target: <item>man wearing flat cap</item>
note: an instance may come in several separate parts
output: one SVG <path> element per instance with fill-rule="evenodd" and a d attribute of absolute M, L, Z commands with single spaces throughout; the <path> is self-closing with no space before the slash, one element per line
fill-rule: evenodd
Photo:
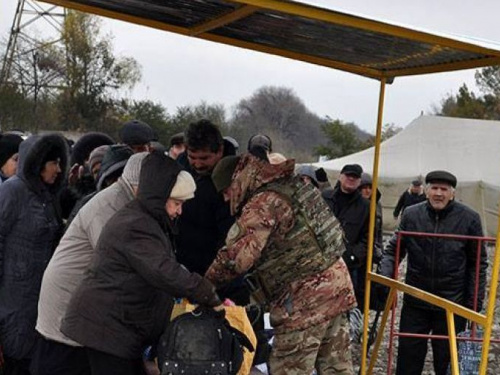
<path fill-rule="evenodd" d="M 478 243 L 474 240 L 454 240 L 427 236 L 402 236 L 400 248 L 400 261 L 408 254 L 406 277 L 407 284 L 423 290 L 476 311 L 481 309 L 485 291 L 487 260 L 487 255 L 483 245 L 480 249 L 478 294 L 475 299 L 475 289 L 476 267 Z M 451 172 L 438 170 L 428 173 L 425 179 L 427 201 L 408 207 L 403 213 L 398 231 L 423 232 L 437 234 L 477 236 L 482 237 L 483 233 L 479 215 L 470 208 L 454 200 L 457 179 Z M 448 335 L 446 314 L 444 310 L 405 293 L 400 323 L 400 332 L 418 334 Z M 427 339 L 418 338 L 400 337 L 399 344 L 396 375 L 416 375 L 422 373 L 427 350 Z M 434 339 L 432 345 L 435 375 L 446 375 L 450 360 L 449 345 L 448 340 Z M 379 271 L 384 276 L 393 278 L 395 266 L 395 255 L 398 235 L 394 235 L 385 249 Z M 466 323 L 464 318 L 455 315 L 455 327 L 457 332 L 462 331 Z M 379 295 L 383 295 L 383 290 L 378 283 L 374 286 Z"/>
<path fill-rule="evenodd" d="M 335 216 L 340 222 L 345 234 L 346 250 L 342 256 L 347 265 L 349 270 L 355 291 L 358 307 L 362 310 L 364 303 L 364 287 L 366 259 L 368 242 L 369 212 L 369 201 L 362 197 L 359 189 L 363 170 L 361 166 L 357 164 L 348 164 L 343 166 L 336 187 L 325 189 L 322 194 L 328 205 Z"/>

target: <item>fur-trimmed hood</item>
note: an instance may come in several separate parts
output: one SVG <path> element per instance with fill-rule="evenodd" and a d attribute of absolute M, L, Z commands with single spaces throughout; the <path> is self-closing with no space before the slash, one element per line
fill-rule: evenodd
<path fill-rule="evenodd" d="M 51 194 L 57 192 L 61 187 L 66 175 L 68 160 L 68 145 L 64 137 L 58 134 L 49 134 L 41 136 L 39 135 L 32 136 L 21 143 L 19 149 L 19 158 L 17 174 L 19 178 L 23 179 L 34 192 L 41 193 L 47 189 Z M 49 186 L 43 183 L 40 174 L 44 166 L 43 163 L 47 154 L 56 152 L 60 160 L 60 167 L 62 171 L 58 176 L 54 184 Z"/>
<path fill-rule="evenodd" d="M 231 214 L 234 215 L 240 210 L 253 193 L 266 184 L 285 177 L 293 176 L 295 167 L 295 160 L 291 159 L 279 164 L 272 164 L 261 160 L 248 153 L 241 156 L 240 160 L 233 174 L 230 189 L 232 191 L 230 204 Z"/>

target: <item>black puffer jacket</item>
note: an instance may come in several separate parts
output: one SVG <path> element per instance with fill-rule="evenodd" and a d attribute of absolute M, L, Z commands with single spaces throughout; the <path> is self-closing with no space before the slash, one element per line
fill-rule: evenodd
<path fill-rule="evenodd" d="M 412 193 L 410 189 L 408 189 L 401 195 L 394 210 L 393 215 L 396 219 L 404 209 L 411 206 L 422 202 L 426 200 L 426 196 L 424 192 L 418 193 Z"/>
<path fill-rule="evenodd" d="M 477 241 L 452 240 L 440 238 L 403 236 L 401 243 L 401 260 L 408 254 L 408 261 L 406 277 L 406 283 L 472 309 L 475 280 L 475 269 L 477 245 Z M 447 207 L 440 211 L 435 211 L 427 201 L 407 208 L 404 213 L 398 230 L 405 231 L 462 235 L 483 236 L 480 218 L 477 213 L 459 202 L 451 201 Z M 394 268 L 397 239 L 396 233 L 386 248 L 380 266 L 380 273 L 385 276 L 392 277 L 394 273 Z M 481 251 L 479 296 L 478 307 L 480 309 L 484 296 L 486 278 L 487 258 L 484 246 Z M 418 307 L 432 308 L 430 305 L 409 295 L 405 295 L 404 302 Z"/>
<path fill-rule="evenodd" d="M 220 303 L 213 286 L 199 275 L 188 271 L 175 260 L 171 239 L 173 227 L 165 211 L 165 204 L 175 182 L 180 169 L 176 162 L 163 154 L 155 152 L 145 158 L 141 171 L 138 196 L 113 216 L 105 226 L 99 239 L 93 260 L 88 274 L 73 296 L 66 316 L 62 325 L 62 333 L 85 346 L 126 359 L 139 359 L 145 346 L 156 344 L 168 321 L 173 303 L 173 297 L 187 297 L 195 302 L 212 306 Z"/>
<path fill-rule="evenodd" d="M 63 137 L 55 134 L 41 136 L 32 136 L 20 144 L 18 173 L 0 186 L 0 337 L 5 355 L 17 359 L 29 358 L 35 339 L 35 326 L 37 315 L 37 306 L 43 273 L 62 235 L 62 223 L 56 195 L 65 177 L 61 172 L 53 185 L 46 185 L 42 180 L 40 174 L 43 168 L 43 162 L 48 154 L 59 156 L 61 170 L 66 171 L 68 152 L 66 142 Z"/>

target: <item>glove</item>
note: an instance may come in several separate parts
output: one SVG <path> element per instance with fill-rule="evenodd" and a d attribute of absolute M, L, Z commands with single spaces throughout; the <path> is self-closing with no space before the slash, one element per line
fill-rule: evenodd
<path fill-rule="evenodd" d="M 216 292 L 216 288 L 211 282 L 204 278 L 202 278 L 192 296 L 192 301 L 202 306 L 213 307 L 222 304 L 222 302 Z"/>
<path fill-rule="evenodd" d="M 387 300 L 389 294 L 390 288 L 381 284 L 373 282 L 372 284 L 372 288 L 370 296 L 370 309 L 376 311 L 383 311 L 385 307 Z"/>

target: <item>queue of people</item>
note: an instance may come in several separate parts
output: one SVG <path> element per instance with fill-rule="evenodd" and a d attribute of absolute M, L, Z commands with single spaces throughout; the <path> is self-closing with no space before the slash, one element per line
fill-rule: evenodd
<path fill-rule="evenodd" d="M 119 145 L 105 134 L 94 132 L 81 137 L 71 148 L 61 134 L 35 135 L 26 139 L 10 134 L 0 136 L 0 340 L 4 361 L 4 375 L 58 375 L 161 374 L 157 364 L 143 352 L 148 347 L 156 348 L 160 335 L 165 331 L 176 297 L 210 308 L 220 309 L 224 298 L 243 306 L 259 301 L 269 313 L 275 335 L 270 356 L 265 358 L 271 374 L 354 374 L 349 333 L 349 312 L 356 307 L 363 309 L 371 195 L 376 193 L 377 205 L 375 228 L 374 261 L 382 275 L 392 277 L 398 264 L 395 259 L 396 236 L 383 248 L 380 191 L 373 191 L 371 177 L 357 164 L 344 165 L 335 187 L 329 187 L 325 172 L 304 164 L 296 169 L 295 161 L 273 151 L 271 138 L 260 133 L 251 137 L 244 153 L 233 137 L 223 137 L 217 125 L 205 119 L 190 124 L 184 133 L 174 135 L 167 148 L 157 143 L 152 127 L 136 119 L 122 125 Z M 401 259 L 408 255 L 407 283 L 477 311 L 481 308 L 486 280 L 486 251 L 481 249 L 478 293 L 474 294 L 477 246 L 468 241 L 444 241 L 436 238 L 408 237 L 401 242 Z M 434 171 L 427 174 L 424 187 L 417 179 L 403 196 L 399 230 L 483 236 L 479 214 L 453 199 L 457 180 L 449 171 Z M 405 295 L 400 326 L 401 332 L 447 335 L 445 311 Z M 399 346 L 397 374 L 421 374 L 427 350 L 426 339 L 401 337 Z M 446 374 L 450 356 L 447 341 L 433 340 L 435 374 Z M 388 290 L 378 285 L 372 289 L 379 306 L 384 303 Z M 464 328 L 465 322 L 456 318 L 456 331 Z M 247 280 L 250 275 L 256 284 L 249 290 Z M 263 329 L 262 321 L 253 328 Z"/>

